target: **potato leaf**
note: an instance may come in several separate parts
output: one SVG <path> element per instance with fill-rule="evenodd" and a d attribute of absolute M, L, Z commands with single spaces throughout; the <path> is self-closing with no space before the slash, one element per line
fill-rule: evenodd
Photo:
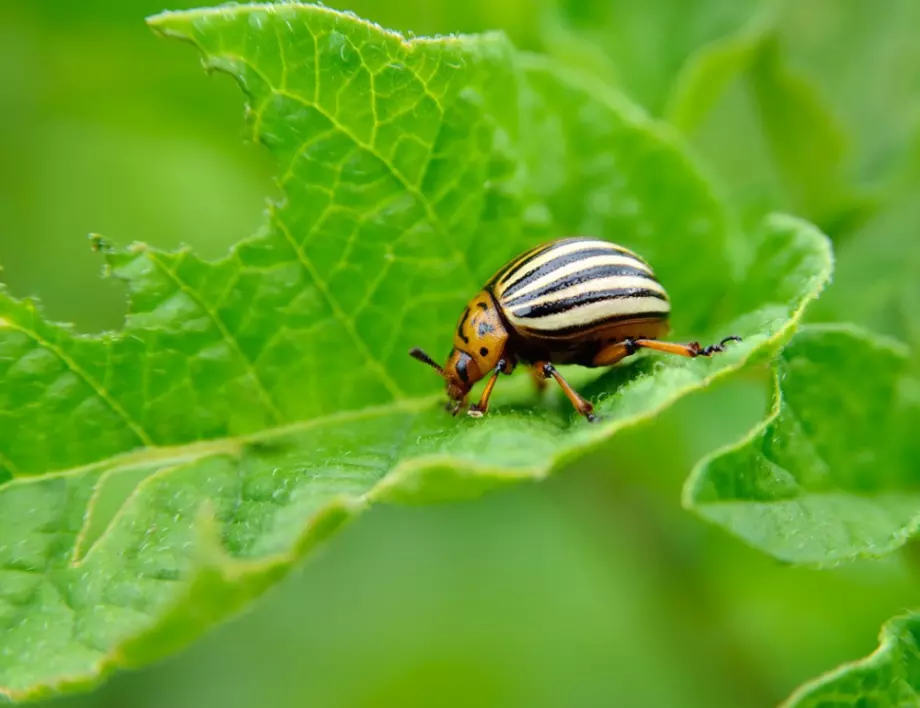
<path fill-rule="evenodd" d="M 555 0 L 550 5 L 544 25 L 544 39 L 554 54 L 594 71 L 624 90 L 655 115 L 663 115 L 678 76 L 696 52 L 712 43 L 744 30 L 752 15 L 762 14 L 763 0 L 708 0 L 691 4 L 677 0 L 668 0 L 652 3 L 638 3 L 621 0 L 598 2 L 579 0 Z"/>
<path fill-rule="evenodd" d="M 833 325 L 809 327 L 798 332 L 779 358 L 775 368 L 774 401 L 771 415 L 746 439 L 703 460 L 694 471 L 685 488 L 686 505 L 760 549 L 787 562 L 827 566 L 857 558 L 883 556 L 900 547 L 920 530 L 920 472 L 910 464 L 920 413 L 920 385 L 905 373 L 908 361 L 906 347 L 854 327 Z"/>
<path fill-rule="evenodd" d="M 774 215 L 743 242 L 713 191 L 669 133 L 610 90 L 513 49 L 501 35 L 410 39 L 326 7 L 284 3 L 163 14 L 149 20 L 156 32 L 195 44 L 209 67 L 233 74 L 247 95 L 250 132 L 276 160 L 282 199 L 269 205 L 265 227 L 217 262 L 204 261 L 188 250 L 164 252 L 139 244 L 121 250 L 97 238 L 110 269 L 130 290 L 130 310 L 123 331 L 89 336 L 44 319 L 34 302 L 0 294 L 0 668 L 0 693 L 19 699 L 95 682 L 115 666 L 144 664 L 175 650 L 264 591 L 339 526 L 376 500 L 428 501 L 477 495 L 485 489 L 545 475 L 566 460 L 716 379 L 777 350 L 830 275 L 830 245 L 818 231 L 796 219 Z M 462 306 L 506 258 L 541 240 L 573 233 L 593 233 L 637 249 L 652 261 L 675 302 L 674 337 L 744 336 L 746 342 L 711 360 L 641 357 L 631 365 L 579 377 L 603 419 L 591 426 L 566 407 L 532 399 L 525 376 L 501 383 L 489 418 L 452 418 L 439 409 L 439 379 L 405 354 L 411 345 L 445 353 Z"/>
<path fill-rule="evenodd" d="M 863 705 L 884 708 L 916 705 L 920 700 L 920 614 L 912 613 L 891 620 L 882 628 L 878 649 L 868 657 L 842 666 L 802 686 L 784 703 L 782 708 L 830 708 Z"/>
<path fill-rule="evenodd" d="M 733 195 L 757 215 L 768 209 L 784 209 L 815 222 L 835 238 L 850 234 L 876 211 L 877 199 L 852 183 L 852 154 L 841 119 L 813 79 L 790 61 L 785 28 L 795 10 L 778 3 L 707 0 L 697 3 L 560 2 L 544 29 L 546 43 L 562 61 L 586 68 L 614 84 L 623 87 L 654 115 L 661 115 L 692 139 L 731 185 Z"/>

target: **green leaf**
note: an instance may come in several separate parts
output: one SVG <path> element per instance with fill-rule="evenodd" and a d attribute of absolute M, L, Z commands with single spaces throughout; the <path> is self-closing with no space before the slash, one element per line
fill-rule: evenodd
<path fill-rule="evenodd" d="M 422 501 L 473 496 L 494 487 L 540 477 L 624 427 L 647 419 L 677 399 L 778 350 L 830 275 L 830 245 L 817 230 L 791 217 L 771 216 L 744 242 L 708 184 L 669 133 L 607 88 L 515 51 L 498 35 L 408 40 L 357 18 L 318 6 L 279 4 L 169 13 L 151 19 L 157 32 L 196 44 L 209 67 L 233 74 L 249 97 L 249 129 L 276 160 L 283 199 L 269 205 L 264 229 L 217 262 L 204 261 L 188 249 L 167 253 L 139 244 L 120 250 L 97 238 L 111 271 L 131 292 L 129 315 L 122 331 L 89 337 L 43 319 L 35 304 L 0 293 L 0 626 L 0 692 L 20 699 L 93 682 L 117 666 L 142 664 L 173 651 L 260 594 L 342 524 L 377 500 Z M 524 375 L 501 384 L 487 419 L 451 418 L 440 409 L 439 379 L 405 355 L 413 344 L 445 353 L 461 307 L 504 260 L 538 241 L 576 232 L 598 234 L 637 249 L 652 261 L 675 302 L 675 337 L 744 336 L 746 342 L 711 360 L 647 357 L 607 372 L 570 372 L 596 401 L 602 422 L 590 426 L 554 395 L 554 404 L 533 400 Z"/>
<path fill-rule="evenodd" d="M 546 43 L 560 59 L 586 69 L 624 89 L 656 115 L 661 115 L 695 140 L 732 188 L 733 194 L 758 216 L 772 209 L 787 210 L 817 223 L 835 238 L 848 235 L 878 209 L 878 198 L 855 184 L 854 155 L 838 110 L 812 75 L 790 61 L 792 41 L 804 42 L 787 26 L 809 24 L 795 7 L 773 2 L 727 3 L 723 0 L 709 0 L 699 3 L 560 2 L 544 24 Z M 834 14 L 845 14 L 849 21 L 859 11 L 835 7 Z M 864 45 L 866 41 L 859 35 L 851 40 Z"/>
<path fill-rule="evenodd" d="M 669 91 L 664 116 L 673 125 L 686 134 L 691 134 L 709 114 L 732 82 L 736 80 L 750 67 L 772 28 L 772 23 L 764 19 L 738 32 L 712 41 L 700 48 L 689 58 L 675 77 Z"/>
<path fill-rule="evenodd" d="M 879 647 L 868 657 L 842 666 L 802 686 L 783 704 L 783 708 L 829 708 L 862 705 L 883 708 L 916 705 L 920 700 L 920 614 L 912 613 L 891 620 L 883 627 L 879 640 Z"/>
<path fill-rule="evenodd" d="M 845 236 L 867 219 L 877 207 L 875 200 L 849 185 L 850 147 L 842 125 L 816 84 L 800 71 L 795 71 L 788 65 L 779 38 L 775 35 L 765 35 L 748 57 L 749 63 L 745 70 L 744 77 L 765 142 L 778 175 L 780 192 L 774 197 L 774 206 L 783 206 L 822 225 L 833 236 Z"/>
<path fill-rule="evenodd" d="M 861 557 L 883 556 L 902 546 L 920 530 L 920 480 L 911 449 L 920 417 L 919 384 L 905 375 L 908 358 L 906 347 L 850 326 L 833 325 L 801 329 L 779 357 L 774 374 L 774 404 L 770 416 L 745 439 L 699 462 L 685 488 L 685 505 L 765 552 L 789 562 L 827 566 Z"/>
<path fill-rule="evenodd" d="M 778 38 L 772 37 L 762 43 L 749 70 L 750 82 L 754 102 L 759 108 L 759 117 L 774 160 L 783 181 L 786 193 L 796 213 L 827 226 L 839 225 L 862 218 L 850 215 L 854 211 L 869 213 L 872 205 L 868 200 L 848 192 L 844 172 L 848 149 L 847 141 L 842 127 L 814 84 L 804 76 L 791 70 L 784 60 Z M 833 228 L 835 234 L 842 229 Z"/>
<path fill-rule="evenodd" d="M 920 280 L 916 277 L 920 269 L 920 239 L 916 239 L 916 226 L 920 216 L 920 135 L 918 130 L 911 168 L 898 182 L 884 209 L 863 228 L 839 248 L 835 255 L 836 264 L 834 281 L 809 314 L 816 321 L 844 320 L 853 322 L 899 339 L 905 339 L 915 350 L 920 344 Z M 912 365 L 914 375 L 920 375 L 920 358 L 914 355 Z"/>
<path fill-rule="evenodd" d="M 663 115 L 676 78 L 696 51 L 710 43 L 743 31 L 751 15 L 764 4 L 761 0 L 708 0 L 702 3 L 688 3 L 678 0 L 650 3 L 638 3 L 622 0 L 602 2 L 579 0 L 555 0 L 544 24 L 545 39 L 554 54 L 594 71 L 626 92 L 655 115 Z"/>
<path fill-rule="evenodd" d="M 674 82 L 666 117 L 686 134 L 695 136 L 704 153 L 714 161 L 738 197 L 754 206 L 766 204 L 767 209 L 784 208 L 821 225 L 833 237 L 843 239 L 872 215 L 879 205 L 878 199 L 853 184 L 852 164 L 853 150 L 843 124 L 820 86 L 813 78 L 789 62 L 789 49 L 781 31 L 784 19 L 774 5 L 741 31 L 708 44 L 691 56 Z M 723 107 L 733 87 L 741 88 L 742 120 L 731 103 Z"/>
<path fill-rule="evenodd" d="M 850 3 L 775 3 L 759 23 L 705 46 L 692 57 L 678 77 L 666 115 L 689 134 L 705 156 L 714 162 L 738 196 L 753 209 L 785 209 L 815 221 L 840 244 L 851 237 L 868 219 L 888 205 L 893 178 L 903 171 L 917 123 L 916 97 L 919 80 L 916 43 L 907 39 L 918 18 L 918 6 L 908 0 L 891 2 L 881 14 L 874 3 L 861 1 Z"/>
<path fill-rule="evenodd" d="M 870 0 L 857 0 L 849 3 L 785 3 L 783 21 L 780 30 L 783 43 L 789 50 L 789 62 L 819 85 L 823 98 L 842 124 L 854 147 L 852 175 L 860 183 L 883 187 L 904 168 L 904 158 L 910 159 L 910 147 L 920 126 L 917 99 L 920 88 L 920 46 L 913 40 L 920 17 L 920 5 L 910 0 L 895 0 L 885 5 L 885 12 L 878 12 L 878 5 Z"/>

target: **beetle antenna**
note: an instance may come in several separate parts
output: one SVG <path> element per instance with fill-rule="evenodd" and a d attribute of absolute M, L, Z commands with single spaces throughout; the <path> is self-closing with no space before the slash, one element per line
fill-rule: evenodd
<path fill-rule="evenodd" d="M 412 348 L 409 352 L 410 356 L 434 368 L 441 376 L 446 378 L 445 372 L 441 366 L 435 362 L 432 358 L 419 348 Z"/>

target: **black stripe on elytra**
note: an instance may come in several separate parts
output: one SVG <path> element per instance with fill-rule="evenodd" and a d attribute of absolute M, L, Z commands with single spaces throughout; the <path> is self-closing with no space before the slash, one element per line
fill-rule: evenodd
<path fill-rule="evenodd" d="M 504 306 L 512 308 L 531 302 L 536 299 L 571 286 L 598 279 L 617 277 L 637 277 L 658 283 L 658 281 L 645 270 L 631 266 L 604 264 L 577 271 L 564 278 L 560 278 L 550 282 L 538 290 L 524 294 L 506 301 Z"/>
<path fill-rule="evenodd" d="M 580 260 L 596 256 L 625 255 L 611 248 L 595 247 L 566 253 L 555 257 L 529 272 L 501 293 L 503 299 L 510 297 L 527 285 L 544 276 L 558 269 Z M 519 268 L 514 271 L 522 270 Z M 511 275 L 510 271 L 507 275 Z"/>
<path fill-rule="evenodd" d="M 469 343 L 469 338 L 464 334 L 463 329 L 470 312 L 469 308 L 466 308 L 458 324 L 457 330 L 457 334 L 465 343 Z"/>
<path fill-rule="evenodd" d="M 581 339 L 589 335 L 593 332 L 601 330 L 609 326 L 620 322 L 644 320 L 668 320 L 671 312 L 653 311 L 647 311 L 638 313 L 617 315 L 605 318 L 588 323 L 559 328 L 551 330 L 531 329 L 524 327 L 518 327 L 519 331 L 529 332 L 536 336 L 547 338 L 564 338 Z"/>
<path fill-rule="evenodd" d="M 593 303 L 616 299 L 626 299 L 650 297 L 666 301 L 666 297 L 659 291 L 641 288 L 616 288 L 591 291 L 565 298 L 558 299 L 532 306 L 525 305 L 511 313 L 518 318 L 538 318 L 566 312 Z"/>
<path fill-rule="evenodd" d="M 518 271 L 519 269 L 529 263 L 535 258 L 540 255 L 555 247 L 555 243 L 539 245 L 528 251 L 509 263 L 492 277 L 486 285 L 490 287 L 500 283 L 510 273 Z"/>

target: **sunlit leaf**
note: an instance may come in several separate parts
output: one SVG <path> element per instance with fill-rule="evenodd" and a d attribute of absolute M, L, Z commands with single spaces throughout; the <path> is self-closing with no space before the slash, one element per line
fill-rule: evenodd
<path fill-rule="evenodd" d="M 233 74 L 249 97 L 249 127 L 275 158 L 283 200 L 269 206 L 264 228 L 220 261 L 205 261 L 189 250 L 168 253 L 139 244 L 120 250 L 97 238 L 111 271 L 130 288 L 130 312 L 122 332 L 86 337 L 44 319 L 35 304 L 0 292 L 0 624 L 0 692 L 19 698 L 92 683 L 116 666 L 145 663 L 178 648 L 258 595 L 344 522 L 376 500 L 427 501 L 478 495 L 485 489 L 542 476 L 624 427 L 647 419 L 673 401 L 778 350 L 830 274 L 829 245 L 817 230 L 791 217 L 771 216 L 746 240 L 674 138 L 619 96 L 537 57 L 519 54 L 499 35 L 408 40 L 357 18 L 316 6 L 280 4 L 163 14 L 150 21 L 159 33 L 191 41 L 204 53 L 206 66 Z M 652 262 L 674 299 L 674 337 L 707 339 L 740 333 L 746 340 L 720 357 L 700 361 L 650 356 L 602 375 L 572 372 L 596 403 L 602 422 L 590 426 L 555 396 L 541 403 L 528 391 L 526 375 L 501 384 L 487 419 L 452 418 L 440 410 L 439 379 L 405 354 L 414 344 L 445 354 L 461 307 L 504 260 L 537 241 L 574 233 L 592 233 L 637 249 Z"/>
<path fill-rule="evenodd" d="M 871 706 L 875 708 L 892 708 L 915 705 L 920 701 L 920 614 L 912 613 L 892 620 L 883 627 L 877 650 L 867 657 L 842 666 L 802 686 L 783 704 L 783 708 L 843 708 L 851 706 Z"/>
<path fill-rule="evenodd" d="M 920 530 L 920 471 L 911 462 L 920 408 L 917 382 L 906 376 L 907 348 L 856 328 L 842 325 L 801 329 L 784 350 L 776 365 L 773 409 L 767 419 L 744 440 L 701 461 L 685 488 L 685 503 L 706 518 L 736 534 L 754 546 L 787 562 L 830 565 L 860 557 L 882 556 L 902 546 Z"/>

